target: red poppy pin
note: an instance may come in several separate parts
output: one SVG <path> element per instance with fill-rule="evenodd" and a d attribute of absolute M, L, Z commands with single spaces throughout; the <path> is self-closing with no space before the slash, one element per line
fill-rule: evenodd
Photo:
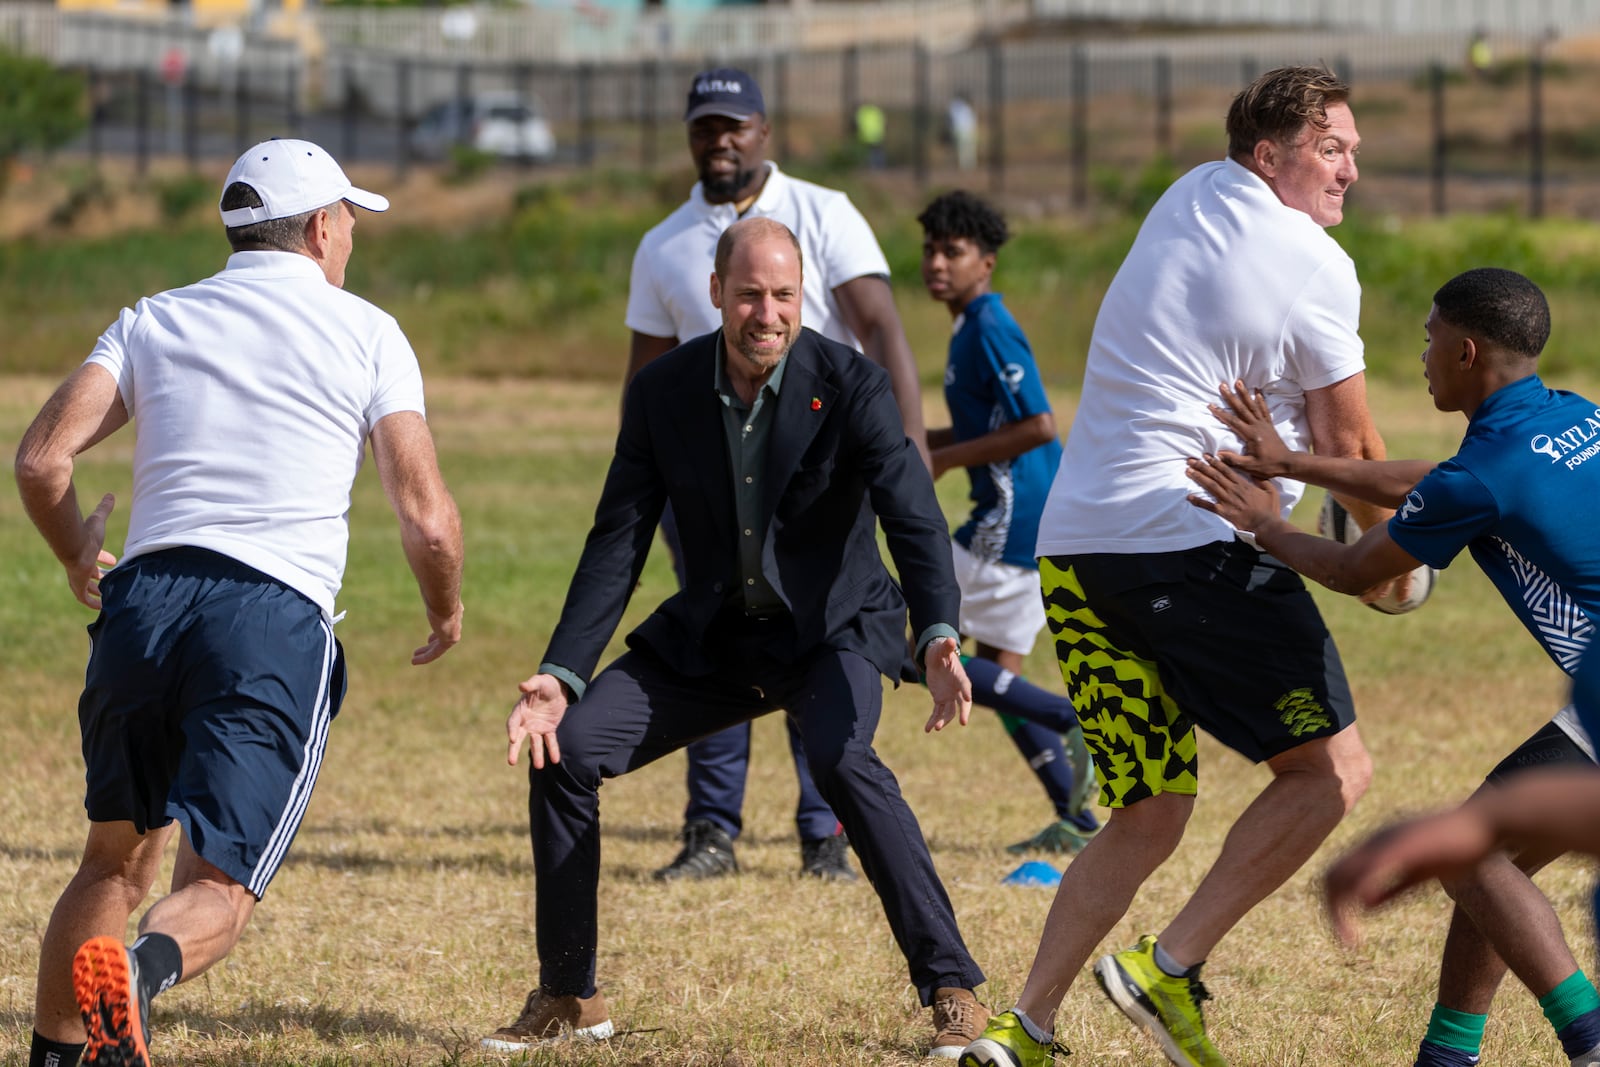
<path fill-rule="evenodd" d="M 822 403 L 820 399 L 816 397 L 812 397 L 810 404 L 811 410 L 818 411 L 822 408 Z"/>

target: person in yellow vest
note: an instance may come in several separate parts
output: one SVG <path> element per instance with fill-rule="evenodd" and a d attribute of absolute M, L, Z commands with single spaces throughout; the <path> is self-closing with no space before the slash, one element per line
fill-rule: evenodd
<path fill-rule="evenodd" d="M 1475 80 L 1485 79 L 1492 72 L 1493 62 L 1493 53 L 1485 30 L 1480 27 L 1475 30 L 1468 47 L 1468 71 Z"/>
<path fill-rule="evenodd" d="M 886 164 L 885 146 L 886 122 L 882 108 L 872 103 L 861 103 L 855 111 L 854 122 L 857 139 L 863 150 L 867 166 L 874 170 L 882 170 Z"/>

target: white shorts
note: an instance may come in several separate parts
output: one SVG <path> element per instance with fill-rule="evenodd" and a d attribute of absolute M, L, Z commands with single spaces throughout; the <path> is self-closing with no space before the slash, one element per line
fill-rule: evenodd
<path fill-rule="evenodd" d="M 1031 651 L 1038 633 L 1047 623 L 1037 570 L 1003 562 L 981 560 L 954 540 L 952 546 L 955 573 L 961 593 L 959 628 L 964 635 L 995 649 L 1026 655 Z"/>

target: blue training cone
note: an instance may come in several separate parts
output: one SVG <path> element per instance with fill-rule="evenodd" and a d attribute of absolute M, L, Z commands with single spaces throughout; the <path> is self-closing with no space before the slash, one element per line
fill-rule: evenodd
<path fill-rule="evenodd" d="M 1002 879 L 1002 884 L 1035 887 L 1054 887 L 1061 881 L 1062 873 L 1044 861 L 1026 861 Z"/>

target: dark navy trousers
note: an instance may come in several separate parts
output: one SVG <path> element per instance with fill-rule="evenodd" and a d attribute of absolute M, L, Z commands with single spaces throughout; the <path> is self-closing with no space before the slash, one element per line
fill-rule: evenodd
<path fill-rule="evenodd" d="M 595 678 L 581 702 L 570 707 L 556 733 L 562 761 L 530 772 L 530 821 L 536 879 L 536 938 L 542 990 L 556 995 L 594 995 L 601 836 L 598 789 L 604 781 L 650 763 L 696 739 L 771 712 L 786 710 L 796 727 L 821 795 L 831 804 L 880 900 L 924 1006 L 941 986 L 976 987 L 984 978 L 962 941 L 949 898 L 938 877 L 919 826 L 891 773 L 871 747 L 882 706 L 882 678 L 870 662 L 853 652 L 825 650 L 796 665 L 779 664 L 757 648 L 728 648 L 725 667 L 709 677 L 684 677 L 647 652 L 627 652 Z"/>
<path fill-rule="evenodd" d="M 707 820 L 717 825 L 735 839 L 742 832 L 742 813 L 750 756 L 751 733 L 747 722 L 707 736 L 687 745 L 686 785 L 688 797 L 684 820 Z M 841 825 L 813 780 L 797 725 L 790 719 L 787 730 L 799 790 L 795 818 L 799 839 L 805 842 L 835 835 Z M 669 503 L 659 525 L 681 588 L 685 580 L 675 516 Z"/>

